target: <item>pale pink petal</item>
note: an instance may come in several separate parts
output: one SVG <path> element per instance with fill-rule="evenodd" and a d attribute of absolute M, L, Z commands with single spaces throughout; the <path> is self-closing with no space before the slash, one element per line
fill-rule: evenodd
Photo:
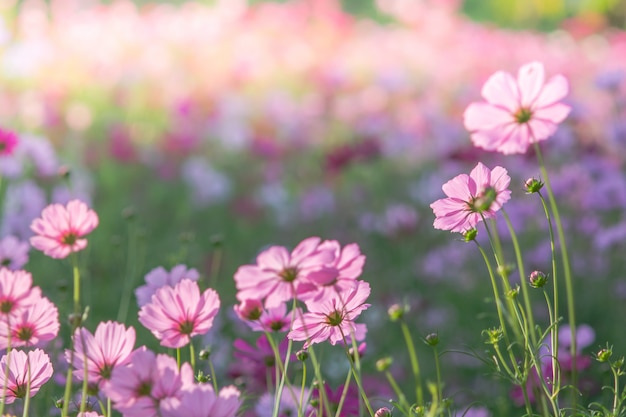
<path fill-rule="evenodd" d="M 491 129 L 500 125 L 514 122 L 515 120 L 513 114 L 510 110 L 494 106 L 488 103 L 471 103 L 464 113 L 464 126 L 468 131 L 485 130 Z"/>
<path fill-rule="evenodd" d="M 545 85 L 533 104 L 533 111 L 545 107 L 550 106 L 563 100 L 569 92 L 569 84 L 567 79 L 561 75 L 558 75 L 551 77 Z"/>
<path fill-rule="evenodd" d="M 517 84 L 514 78 L 508 73 L 502 71 L 498 71 L 489 78 L 484 85 L 481 92 L 482 95 L 488 103 L 505 109 L 514 114 L 518 110 L 520 102 L 520 97 Z"/>
<path fill-rule="evenodd" d="M 532 62 L 521 67 L 518 72 L 518 76 L 517 80 L 521 98 L 520 103 L 522 107 L 529 108 L 538 96 L 544 84 L 545 76 L 543 64 L 539 62 Z"/>

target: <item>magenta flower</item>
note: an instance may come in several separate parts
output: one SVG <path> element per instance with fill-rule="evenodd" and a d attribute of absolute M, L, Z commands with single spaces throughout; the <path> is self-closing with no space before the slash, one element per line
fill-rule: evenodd
<path fill-rule="evenodd" d="M 11 339 L 11 347 L 26 346 L 34 346 L 54 339 L 58 334 L 60 326 L 58 309 L 51 301 L 44 297 L 40 297 L 33 304 L 19 309 L 11 315 L 9 320 Z M 0 348 L 5 349 L 9 346 L 7 326 L 0 326 Z"/>
<path fill-rule="evenodd" d="M 165 399 L 161 405 L 161 413 L 162 417 L 234 417 L 242 402 L 240 399 L 240 392 L 233 386 L 228 386 L 221 389 L 217 396 L 211 385 L 207 384 L 195 385 L 181 394 L 180 398 L 172 397 Z"/>
<path fill-rule="evenodd" d="M 144 277 L 146 284 L 136 289 L 135 293 L 139 307 L 141 307 L 150 302 L 152 296 L 156 291 L 158 289 L 166 285 L 172 287 L 174 286 L 183 279 L 189 279 L 195 281 L 199 280 L 199 274 L 197 270 L 193 269 L 189 269 L 184 265 L 176 265 L 169 272 L 162 267 L 159 267 L 152 270 Z"/>
<path fill-rule="evenodd" d="M 10 355 L 4 355 L 0 361 L 0 369 L 6 369 L 8 360 L 9 372 L 7 376 L 4 372 L 0 373 L 0 378 L 4 383 L 0 388 L 2 391 L 6 387 L 5 403 L 13 403 L 16 398 L 25 398 L 27 394 L 27 387 L 30 379 L 30 392 L 29 396 L 33 397 L 46 382 L 51 378 L 53 371 L 49 356 L 39 349 L 27 353 L 17 350 L 11 350 Z"/>
<path fill-rule="evenodd" d="M 310 300 L 306 302 L 308 312 L 296 317 L 291 330 L 288 334 L 288 338 L 292 340 L 305 341 L 304 349 L 313 343 L 320 343 L 327 340 L 333 345 L 338 342 L 349 341 L 353 337 L 358 341 L 364 340 L 367 327 L 363 324 L 355 324 L 354 320 L 366 309 L 371 305 L 365 303 L 371 291 L 368 282 L 356 280 L 350 289 L 342 292 L 329 294 L 327 298 L 317 301 Z"/>
<path fill-rule="evenodd" d="M 193 371 L 188 363 L 183 364 L 179 370 L 175 360 L 169 356 L 162 354 L 156 355 L 144 347 L 137 350 L 131 355 L 130 362 L 126 365 L 115 367 L 109 381 L 102 386 L 103 392 L 114 403 L 114 407 L 126 417 L 156 417 L 161 415 L 160 410 L 161 402 L 172 397 L 180 398 L 183 392 L 190 389 L 193 385 Z"/>
<path fill-rule="evenodd" d="M 31 274 L 25 271 L 11 271 L 5 268 L 0 268 L 0 316 L 14 314 L 18 309 L 26 308 L 33 304 L 41 298 L 41 290 L 37 287 L 32 288 L 32 278 Z"/>
<path fill-rule="evenodd" d="M 491 170 L 480 162 L 469 175 L 461 174 L 444 184 L 442 188 L 447 197 L 436 201 L 430 205 L 436 217 L 434 224 L 435 229 L 448 230 L 455 232 L 464 232 L 473 228 L 482 220 L 481 215 L 486 218 L 491 218 L 510 197 L 511 191 L 507 189 L 511 180 L 504 168 L 498 166 Z"/>
<path fill-rule="evenodd" d="M 36 236 L 31 237 L 30 242 L 32 246 L 44 252 L 45 255 L 58 259 L 67 257 L 70 253 L 79 251 L 87 247 L 87 240 L 82 237 L 95 229 L 99 222 L 97 214 L 81 201 L 72 199 L 65 207 L 59 204 L 53 204 L 48 206 L 42 211 L 41 218 L 35 219 L 31 224 L 31 229 L 35 232 Z"/>
<path fill-rule="evenodd" d="M 216 292 L 210 288 L 201 294 L 197 283 L 188 279 L 184 279 L 174 287 L 165 286 L 159 289 L 152 297 L 152 301 L 141 308 L 139 315 L 139 321 L 155 335 L 160 341 L 161 345 L 172 348 L 179 348 L 188 344 L 193 336 L 207 333 L 210 329 L 220 306 L 220 301 Z"/>
<path fill-rule="evenodd" d="M 68 350 L 64 353 L 68 362 L 72 359 L 74 375 L 78 380 L 83 380 L 85 373 L 85 356 L 86 360 L 88 382 L 99 385 L 110 378 L 115 367 L 128 363 L 135 344 L 136 335 L 133 327 L 126 328 L 123 324 L 109 321 L 98 324 L 94 335 L 84 328 L 77 328 L 73 336 L 74 354 Z"/>
<path fill-rule="evenodd" d="M 17 270 L 22 268 L 28 261 L 28 254 L 30 247 L 28 243 L 20 241 L 16 236 L 7 236 L 0 240 L 0 267 L 5 267 L 11 270 Z"/>
<path fill-rule="evenodd" d="M 280 303 L 290 300 L 300 292 L 299 288 L 308 274 L 322 267 L 333 260 L 333 253 L 329 250 L 323 250 L 319 248 L 320 238 L 312 237 L 302 241 L 290 254 L 285 247 L 274 246 L 264 251 L 257 256 L 257 265 L 246 265 L 239 267 L 234 277 L 238 291 L 237 296 L 238 301 L 251 300 L 265 300 L 265 308 L 277 307 Z"/>
<path fill-rule="evenodd" d="M 544 83 L 544 66 L 538 62 L 532 62 L 521 67 L 516 81 L 511 74 L 500 71 L 491 76 L 484 85 L 481 93 L 486 102 L 472 103 L 464 112 L 464 125 L 471 133 L 471 139 L 475 146 L 491 151 L 496 151 L 506 154 L 525 153 L 529 145 L 546 139 L 554 134 L 559 124 L 566 118 L 570 111 L 570 107 L 560 102 L 568 94 L 569 86 L 566 78 L 561 75 L 556 75 Z"/>
<path fill-rule="evenodd" d="M 14 132 L 0 128 L 0 156 L 7 156 L 12 154 L 14 150 L 18 143 L 18 137 Z"/>
<path fill-rule="evenodd" d="M 252 330 L 257 331 L 282 332 L 289 330 L 291 323 L 291 313 L 288 313 L 286 303 L 281 303 L 280 305 L 274 308 L 264 309 L 258 319 L 254 321 L 245 321 L 250 326 Z"/>
<path fill-rule="evenodd" d="M 334 255 L 334 259 L 330 262 L 318 270 L 311 272 L 307 277 L 307 282 L 313 285 L 309 287 L 302 286 L 303 292 L 300 296 L 301 299 L 306 300 L 310 299 L 319 300 L 326 298 L 331 294 L 349 289 L 354 285 L 354 281 L 361 275 L 366 257 L 361 254 L 359 246 L 355 243 L 347 245 L 342 249 L 340 243 L 334 240 L 322 242 L 319 247 L 320 250 L 331 250 Z"/>

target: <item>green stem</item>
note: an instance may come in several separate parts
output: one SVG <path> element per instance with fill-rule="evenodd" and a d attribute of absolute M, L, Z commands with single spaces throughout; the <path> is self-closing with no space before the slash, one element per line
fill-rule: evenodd
<path fill-rule="evenodd" d="M 436 371 L 436 376 L 437 388 L 438 398 L 441 399 L 442 397 L 442 386 L 441 377 L 440 364 L 438 351 L 436 347 L 437 346 L 433 346 L 434 356 Z"/>
<path fill-rule="evenodd" d="M 29 406 L 30 402 L 31 378 L 31 373 L 30 358 L 31 357 L 27 356 L 27 383 L 25 399 L 23 414 L 23 417 L 28 417 Z"/>
<path fill-rule="evenodd" d="M 77 256 L 75 252 L 72 253 L 73 277 L 74 285 L 73 291 L 74 313 L 79 316 L 76 317 L 77 321 L 81 316 L 82 312 L 80 301 L 80 273 L 78 265 Z"/>
<path fill-rule="evenodd" d="M 544 211 L 548 223 L 550 240 L 553 292 L 553 308 L 551 316 L 551 357 L 553 373 L 553 396 L 560 388 L 560 379 L 558 371 L 558 342 L 559 302 L 559 289 L 557 277 L 556 254 L 555 242 L 551 216 L 544 198 L 540 191 L 538 192 Z"/>
<path fill-rule="evenodd" d="M 215 371 L 213 363 L 211 359 L 209 358 L 208 362 L 210 371 L 211 373 L 211 378 L 215 394 L 219 392 L 218 387 L 218 385 Z"/>
<path fill-rule="evenodd" d="M 410 409 L 410 405 L 409 405 L 405 395 L 395 380 L 392 374 L 388 371 L 389 370 L 385 371 L 385 375 L 390 385 L 398 398 L 400 405 L 404 407 L 403 414 L 408 414 Z"/>
<path fill-rule="evenodd" d="M 176 348 L 176 353 L 177 367 L 180 371 L 181 365 L 181 353 L 180 348 Z"/>
<path fill-rule="evenodd" d="M 341 413 L 348 391 L 349 386 L 351 379 L 352 373 L 350 370 L 347 374 L 346 380 L 344 383 L 343 391 L 342 392 L 335 416 L 336 417 L 340 417 Z"/>
<path fill-rule="evenodd" d="M 354 357 L 350 354 L 347 341 L 344 333 L 343 335 L 343 330 L 339 327 L 342 337 L 344 344 L 344 349 L 354 377 L 355 381 L 357 385 L 362 398 L 369 413 L 370 417 L 374 417 L 374 412 L 372 408 L 368 398 L 364 390 L 360 376 L 358 371 L 355 366 L 354 361 Z M 355 356 L 358 355 L 355 351 Z"/>
<path fill-rule="evenodd" d="M 423 397 L 423 390 L 421 381 L 419 365 L 415 349 L 414 343 L 407 325 L 403 319 L 400 322 L 402 331 L 408 351 L 411 364 L 412 372 L 415 380 L 416 386 L 416 398 L 418 406 L 424 406 Z"/>
<path fill-rule="evenodd" d="M 560 245 L 563 268 L 565 279 L 567 304 L 568 308 L 568 318 L 571 335 L 571 342 L 570 351 L 572 362 L 572 385 L 576 390 L 577 373 L 576 360 L 577 352 L 576 331 L 575 308 L 574 300 L 573 283 L 567 246 L 558 208 L 551 186 L 540 148 L 535 140 L 534 147 L 536 153 L 546 189 L 552 213 L 555 220 Z M 576 406 L 578 394 L 574 391 L 572 408 L 576 410 Z"/>
<path fill-rule="evenodd" d="M 190 339 L 189 347 L 190 357 L 190 362 L 192 369 L 195 375 L 195 352 L 192 339 L 191 341 Z M 214 379 L 214 375 L 212 375 L 212 379 Z"/>
<path fill-rule="evenodd" d="M 306 387 L 306 383 L 307 371 L 306 363 L 304 360 L 302 363 L 303 367 L 302 374 L 303 372 L 301 386 L 300 398 L 298 404 L 298 417 L 301 417 L 303 413 L 304 408 L 304 395 Z"/>

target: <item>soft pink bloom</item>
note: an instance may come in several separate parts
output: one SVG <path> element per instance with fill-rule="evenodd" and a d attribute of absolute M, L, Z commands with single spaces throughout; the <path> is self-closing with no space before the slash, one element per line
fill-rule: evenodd
<path fill-rule="evenodd" d="M 236 339 L 233 343 L 234 350 L 233 355 L 236 360 L 231 365 L 229 369 L 229 376 L 234 379 L 238 379 L 243 381 L 248 392 L 260 393 L 268 389 L 267 384 L 268 380 L 274 380 L 276 363 L 275 355 L 270 343 L 264 333 L 257 340 L 255 346 L 242 339 Z M 278 349 L 281 360 L 284 362 L 288 349 L 288 340 L 284 337 L 278 345 Z"/>
<path fill-rule="evenodd" d="M 95 229 L 99 222 L 97 214 L 81 201 L 72 199 L 65 207 L 59 204 L 53 204 L 48 206 L 42 211 L 41 218 L 35 219 L 31 225 L 31 229 L 35 232 L 36 236 L 31 237 L 30 242 L 33 247 L 42 251 L 48 256 L 55 258 L 65 258 L 71 253 L 84 249 L 87 245 L 87 240 L 82 238 Z"/>
<path fill-rule="evenodd" d="M 74 375 L 78 380 L 83 380 L 84 376 L 85 360 L 87 367 L 87 377 L 89 382 L 100 385 L 106 380 L 110 379 L 112 373 L 116 366 L 120 366 L 129 362 L 136 338 L 135 330 L 132 326 L 127 329 L 122 323 L 109 321 L 99 323 L 93 336 L 86 328 L 77 328 L 73 337 L 74 353 L 68 350 L 64 353 L 68 362 L 72 359 Z"/>
<path fill-rule="evenodd" d="M 11 155 L 18 143 L 18 137 L 14 132 L 0 128 L 0 156 Z"/>
<path fill-rule="evenodd" d="M 114 403 L 114 407 L 126 417 L 155 417 L 160 416 L 160 403 L 170 397 L 180 398 L 183 392 L 193 387 L 193 371 L 188 363 L 184 363 L 179 370 L 175 359 L 167 355 L 162 354 L 156 355 L 151 351 L 141 347 L 131 355 L 130 362 L 126 365 L 115 367 L 112 373 L 111 378 L 102 388 L 105 395 Z"/>
<path fill-rule="evenodd" d="M 41 298 L 41 290 L 37 287 L 32 288 L 32 277 L 30 273 L 21 270 L 15 271 L 11 271 L 5 268 L 0 268 L 0 316 L 15 313 L 18 309 L 25 308 L 31 305 Z"/>
<path fill-rule="evenodd" d="M 199 278 L 199 274 L 197 270 L 193 269 L 189 269 L 184 265 L 176 265 L 169 272 L 162 267 L 158 267 L 152 270 L 144 277 L 146 284 L 137 288 L 135 292 L 138 304 L 141 307 L 150 302 L 152 295 L 160 288 L 167 285 L 168 286 L 173 287 L 183 279 L 189 279 L 196 282 Z"/>
<path fill-rule="evenodd" d="M 228 386 L 221 389 L 217 396 L 211 385 L 207 384 L 195 385 L 181 394 L 180 398 L 172 397 L 165 399 L 161 405 L 161 417 L 234 417 L 242 402 L 240 399 L 240 392 L 233 386 Z"/>
<path fill-rule="evenodd" d="M 355 243 L 349 244 L 342 249 L 339 241 L 324 241 L 319 247 L 320 250 L 330 250 L 334 255 L 334 259 L 320 269 L 312 272 L 307 277 L 307 281 L 313 286 L 302 287 L 303 291 L 308 290 L 300 295 L 300 298 L 304 300 L 311 299 L 318 300 L 327 298 L 330 294 L 343 291 L 350 288 L 354 285 L 354 281 L 361 275 L 366 257 L 361 254 L 359 246 Z"/>
<path fill-rule="evenodd" d="M 16 398 L 25 398 L 27 391 L 27 386 L 30 378 L 30 397 L 33 397 L 46 382 L 51 378 L 53 371 L 49 356 L 39 349 L 27 353 L 17 350 L 11 350 L 8 355 L 5 354 L 0 361 L 0 369 L 5 370 L 8 360 L 9 368 L 8 378 L 6 378 L 4 372 L 0 372 L 0 380 L 4 381 L 4 385 L 0 385 L 0 391 L 4 390 L 4 386 L 6 386 L 6 397 L 5 402 L 10 403 L 14 402 Z"/>
<path fill-rule="evenodd" d="M 482 220 L 481 215 L 486 218 L 491 218 L 510 197 L 511 191 L 507 189 L 511 180 L 504 168 L 498 166 L 491 170 L 480 162 L 469 174 L 461 174 L 444 184 L 442 188 L 447 197 L 436 201 L 430 205 L 436 217 L 434 224 L 435 229 L 449 230 L 453 232 L 464 232 L 473 228 Z"/>
<path fill-rule="evenodd" d="M 34 346 L 54 339 L 58 334 L 60 326 L 58 309 L 51 301 L 44 297 L 41 297 L 32 304 L 26 307 L 20 308 L 12 314 L 9 319 L 9 326 L 0 326 L 0 348 L 5 349 L 8 347 L 8 338 L 7 327 L 10 327 L 11 341 L 11 347 L 26 346 Z"/>
<path fill-rule="evenodd" d="M 333 253 L 329 250 L 319 249 L 320 239 L 315 236 L 302 241 L 290 254 L 285 247 L 274 246 L 264 251 L 257 256 L 257 265 L 246 265 L 239 267 L 234 277 L 238 291 L 237 299 L 241 301 L 249 299 L 264 300 L 267 308 L 277 307 L 281 303 L 292 299 L 299 291 L 299 287 L 308 274 L 322 267 L 333 260 Z"/>
<path fill-rule="evenodd" d="M 197 283 L 188 279 L 184 279 L 174 287 L 165 286 L 157 290 L 150 303 L 142 307 L 139 313 L 139 321 L 156 336 L 164 347 L 179 348 L 188 344 L 193 336 L 207 333 L 212 326 L 214 318 L 219 310 L 220 302 L 218 295 L 214 290 L 208 289 L 201 294 Z"/>
<path fill-rule="evenodd" d="M 472 142 L 477 146 L 486 150 L 496 151 L 506 154 L 525 153 L 530 144 L 547 139 L 554 134 L 559 124 L 566 118 L 570 111 L 570 107 L 560 102 L 568 94 L 569 88 L 567 79 L 561 75 L 556 75 L 545 82 L 544 65 L 536 61 L 522 66 L 519 70 L 517 80 L 511 74 L 501 71 L 497 72 L 489 78 L 483 87 L 481 93 L 486 102 L 472 103 L 464 113 L 464 125 L 471 133 Z"/>
<path fill-rule="evenodd" d="M 371 305 L 365 303 L 371 291 L 368 282 L 356 280 L 352 288 L 339 293 L 332 293 L 326 298 L 318 301 L 310 300 L 306 302 L 308 312 L 296 317 L 291 330 L 288 334 L 289 339 L 300 341 L 305 341 L 304 348 L 313 343 L 320 343 L 327 340 L 333 345 L 344 340 L 349 341 L 354 336 L 355 340 L 360 341 L 364 339 L 367 327 L 363 324 L 355 324 L 354 320 L 366 309 Z"/>
<path fill-rule="evenodd" d="M 240 319 L 244 321 L 254 321 L 260 318 L 263 313 L 263 307 L 262 303 L 258 300 L 243 300 L 239 304 L 234 306 L 233 308 L 235 312 Z"/>
<path fill-rule="evenodd" d="M 12 270 L 17 270 L 22 268 L 28 261 L 28 254 L 30 247 L 28 243 L 20 241 L 16 236 L 7 236 L 0 241 L 0 267 L 5 267 Z"/>

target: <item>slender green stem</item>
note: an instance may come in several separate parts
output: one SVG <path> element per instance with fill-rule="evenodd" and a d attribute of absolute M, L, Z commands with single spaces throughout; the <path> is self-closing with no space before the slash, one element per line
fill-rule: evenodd
<path fill-rule="evenodd" d="M 405 395 L 400 388 L 392 374 L 388 370 L 384 372 L 389 383 L 397 397 L 399 402 L 402 407 L 404 407 L 403 414 L 408 414 L 410 407 L 407 400 Z"/>
<path fill-rule="evenodd" d="M 441 377 L 440 364 L 438 351 L 436 346 L 433 346 L 434 358 L 436 370 L 436 376 L 437 390 L 438 396 L 441 400 L 442 396 L 442 386 Z"/>
<path fill-rule="evenodd" d="M 75 252 L 72 253 L 73 277 L 74 286 L 73 291 L 74 314 L 79 315 L 75 318 L 78 320 L 82 315 L 82 310 L 80 302 L 80 272 L 79 270 L 77 256 Z"/>
<path fill-rule="evenodd" d="M 80 410 L 81 413 L 85 412 L 86 408 L 86 404 L 88 393 L 88 372 L 87 353 L 87 349 L 82 333 L 81 334 L 81 339 L 80 343 L 82 344 L 83 358 L 83 378 L 81 399 Z"/>
<path fill-rule="evenodd" d="M 614 416 L 618 416 L 618 403 L 619 381 L 619 376 L 614 366 L 611 366 L 612 371 L 614 378 L 614 391 L 613 410 L 613 414 Z"/>
<path fill-rule="evenodd" d="M 344 349 L 349 363 L 360 393 L 364 403 L 369 413 L 370 417 L 374 417 L 374 412 L 372 408 L 368 398 L 364 390 L 360 376 L 359 372 L 355 366 L 355 361 L 354 356 L 357 356 L 359 354 L 352 355 L 350 354 L 346 337 L 341 327 L 339 327 L 344 343 Z"/>
<path fill-rule="evenodd" d="M 570 351 L 572 362 L 572 386 L 576 387 L 577 375 L 576 358 L 577 354 L 576 327 L 573 283 L 568 252 L 562 224 L 558 208 L 551 186 L 540 148 L 535 140 L 534 147 L 536 153 L 546 189 L 550 206 L 555 222 L 560 245 L 563 270 L 565 278 L 566 294 L 568 310 L 568 318 L 571 335 L 571 340 Z M 576 410 L 576 406 L 578 394 L 574 391 L 572 408 Z"/>
<path fill-rule="evenodd" d="M 347 374 L 346 380 L 344 384 L 342 392 L 335 416 L 336 417 L 340 417 L 341 413 L 348 391 L 349 386 L 351 381 L 352 373 L 350 370 Z"/>
<path fill-rule="evenodd" d="M 544 198 L 540 191 L 538 192 L 544 211 L 548 223 L 550 240 L 553 292 L 553 308 L 551 316 L 551 356 L 553 375 L 553 394 L 560 389 L 560 379 L 558 371 L 558 333 L 559 311 L 559 288 L 557 276 L 556 258 L 556 254 L 554 234 L 551 216 Z"/>
<path fill-rule="evenodd" d="M 408 351 L 411 364 L 412 371 L 415 381 L 416 387 L 415 389 L 417 405 L 422 406 L 424 405 L 423 394 L 423 389 L 421 380 L 420 373 L 419 365 L 415 348 L 409 329 L 405 321 L 402 318 L 400 321 L 402 331 Z"/>
<path fill-rule="evenodd" d="M 27 384 L 26 391 L 25 400 L 24 404 L 23 417 L 28 417 L 29 406 L 30 402 L 31 380 L 31 371 L 30 358 L 31 357 L 27 356 Z"/>
<path fill-rule="evenodd" d="M 301 417 L 303 413 L 304 408 L 304 395 L 306 387 L 307 371 L 306 363 L 304 360 L 302 363 L 303 368 L 302 369 L 302 376 L 301 387 L 300 398 L 298 404 L 298 416 Z"/>
<path fill-rule="evenodd" d="M 209 357 L 208 361 L 209 367 L 211 374 L 211 379 L 215 394 L 219 392 L 218 388 L 218 384 L 214 367 L 212 360 Z"/>
<path fill-rule="evenodd" d="M 110 398 L 107 398 L 107 407 L 106 416 L 104 417 L 110 417 L 112 416 L 111 411 L 111 402 Z"/>
<path fill-rule="evenodd" d="M 191 341 L 190 339 L 189 347 L 190 357 L 190 362 L 192 369 L 194 372 L 195 374 L 195 352 L 192 339 Z M 212 379 L 214 379 L 213 376 L 212 374 Z"/>
<path fill-rule="evenodd" d="M 181 365 L 181 353 L 180 348 L 176 348 L 176 353 L 177 367 L 180 371 Z"/>

